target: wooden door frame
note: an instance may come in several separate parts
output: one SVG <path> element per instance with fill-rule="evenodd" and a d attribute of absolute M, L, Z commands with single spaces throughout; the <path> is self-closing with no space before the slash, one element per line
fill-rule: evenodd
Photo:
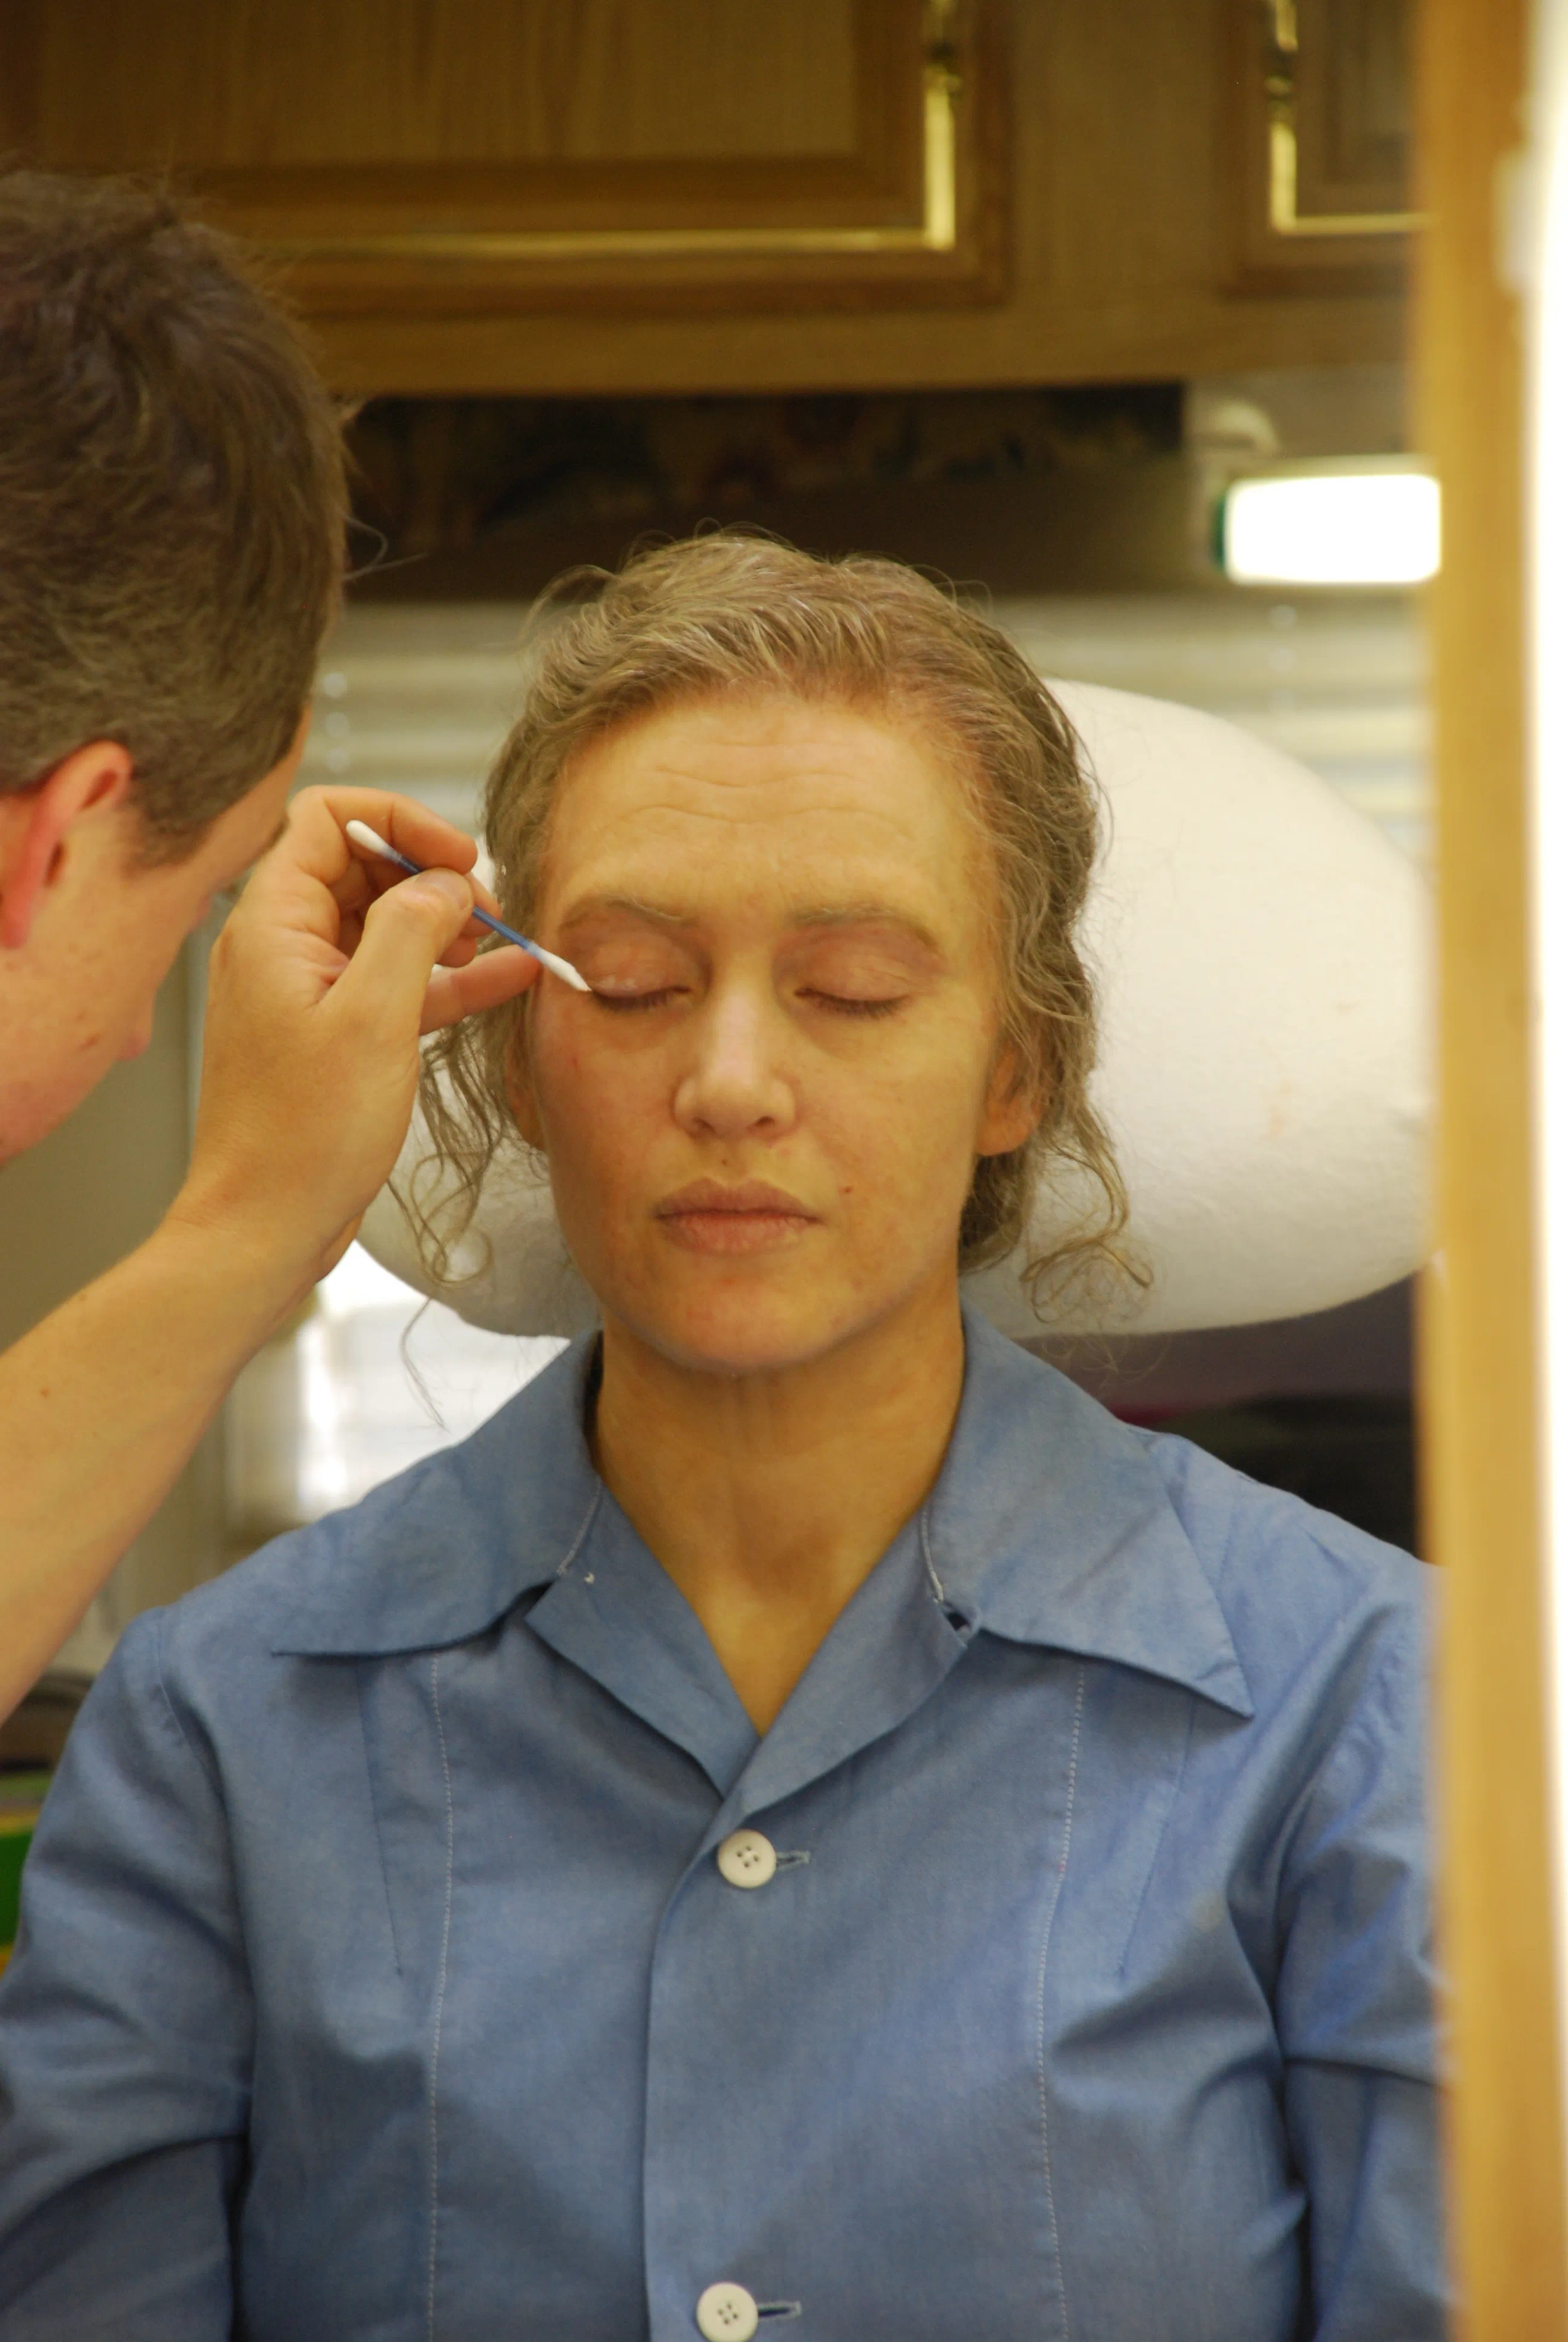
<path fill-rule="evenodd" d="M 1418 261 L 1415 355 L 1421 442 L 1443 480 L 1444 563 L 1430 598 L 1437 782 L 1440 1133 L 1435 1183 L 1437 1258 L 1424 1291 L 1422 1349 L 1428 1550 L 1445 1567 L 1439 1709 L 1438 1814 L 1443 1857 L 1443 1955 L 1451 1991 L 1455 2080 L 1449 2101 L 1450 2222 L 1465 2342 L 1561 2342 L 1568 2334 L 1568 2235 L 1565 2230 L 1546 1545 L 1544 1532 L 1534 1153 L 1524 323 L 1517 293 L 1502 280 L 1501 195 L 1524 134 L 1531 20 L 1530 0 L 1423 0 L 1418 46 L 1419 200 L 1429 219 Z"/>

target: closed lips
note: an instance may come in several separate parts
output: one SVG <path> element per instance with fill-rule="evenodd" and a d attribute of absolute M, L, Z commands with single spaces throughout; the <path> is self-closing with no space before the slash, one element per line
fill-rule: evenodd
<path fill-rule="evenodd" d="M 786 1192 L 760 1182 L 750 1182 L 728 1187 L 717 1182 L 701 1181 L 676 1192 L 655 1207 L 659 1217 L 718 1213 L 784 1216 L 811 1220 L 818 1216 L 795 1197 Z"/>
<path fill-rule="evenodd" d="M 731 1186 L 703 1180 L 676 1192 L 655 1207 L 655 1215 L 675 1237 L 704 1250 L 744 1251 L 795 1235 L 819 1216 L 786 1191 L 756 1181 Z"/>

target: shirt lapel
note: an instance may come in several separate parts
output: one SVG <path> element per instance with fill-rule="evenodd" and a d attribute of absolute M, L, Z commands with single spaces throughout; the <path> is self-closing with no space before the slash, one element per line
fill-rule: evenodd
<path fill-rule="evenodd" d="M 919 1522 L 907 1526 L 842 1613 L 742 1776 L 722 1824 L 732 1828 L 739 1816 L 777 1804 L 898 1727 L 934 1693 L 963 1654 L 966 1637 L 945 1614 L 937 1587 L 924 1564 Z"/>
<path fill-rule="evenodd" d="M 527 1625 L 535 1635 L 700 1765 L 722 1797 L 728 1795 L 759 1738 L 694 1612 L 607 1491 L 603 1489 L 591 1527 L 570 1561 L 528 1613 Z"/>
<path fill-rule="evenodd" d="M 926 1553 L 947 1605 L 973 1629 L 1121 1663 L 1184 1686 L 1242 1717 L 1253 1715 L 1252 1698 L 1221 1603 L 1172 1503 L 1152 1436 L 1123 1425 L 1070 1381 L 965 1312 L 966 1366 L 963 1402 L 944 1468 L 924 1517 Z"/>

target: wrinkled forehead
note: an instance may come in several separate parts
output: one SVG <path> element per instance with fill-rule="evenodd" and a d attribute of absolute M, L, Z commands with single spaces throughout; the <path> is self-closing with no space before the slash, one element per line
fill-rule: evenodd
<path fill-rule="evenodd" d="M 585 896 L 639 896 L 674 885 L 688 902 L 735 893 L 823 902 L 905 897 L 911 915 L 964 921 L 984 894 L 989 856 L 973 787 L 966 786 L 952 745 L 937 727 L 891 706 L 773 692 L 678 703 L 623 724 L 586 744 L 563 772 L 551 816 L 542 898 L 557 919 Z"/>

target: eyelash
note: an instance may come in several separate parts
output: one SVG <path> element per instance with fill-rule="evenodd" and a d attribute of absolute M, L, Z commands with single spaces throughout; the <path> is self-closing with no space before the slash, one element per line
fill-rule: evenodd
<path fill-rule="evenodd" d="M 855 1017 L 867 1018 L 884 1017 L 892 1015 L 904 1005 L 902 997 L 871 1000 L 852 999 L 819 993 L 805 996 L 827 1006 L 838 1013 Z"/>
<path fill-rule="evenodd" d="M 597 1006 L 617 1012 L 639 1011 L 659 1006 L 674 996 L 675 988 L 672 987 L 640 995 L 617 995 L 596 992 L 594 996 Z"/>
<path fill-rule="evenodd" d="M 903 996 L 874 1000 L 859 1000 L 817 992 L 809 992 L 802 996 L 848 1017 L 873 1018 L 889 1016 L 904 1006 Z M 676 996 L 679 987 L 669 987 L 642 995 L 619 996 L 599 993 L 594 996 L 600 1006 L 619 1012 L 655 1009 Z"/>

